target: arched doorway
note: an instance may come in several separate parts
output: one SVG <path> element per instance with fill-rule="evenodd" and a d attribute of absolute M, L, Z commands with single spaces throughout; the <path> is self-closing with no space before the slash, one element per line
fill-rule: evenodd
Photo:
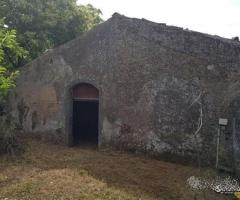
<path fill-rule="evenodd" d="M 99 126 L 98 128 L 99 120 L 99 92 L 97 88 L 90 84 L 86 83 L 81 83 L 72 87 L 71 93 L 72 99 L 72 141 L 73 139 L 72 144 L 75 145 L 83 144 L 92 145 L 98 145 L 98 138 Z"/>

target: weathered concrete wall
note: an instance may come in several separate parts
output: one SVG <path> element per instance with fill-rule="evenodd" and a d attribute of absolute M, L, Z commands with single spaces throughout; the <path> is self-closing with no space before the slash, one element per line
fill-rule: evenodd
<path fill-rule="evenodd" d="M 45 54 L 25 67 L 18 81 L 17 87 L 11 99 L 13 109 L 12 113 L 24 130 L 30 132 L 41 132 L 64 140 L 67 134 L 69 101 L 67 97 L 69 89 L 75 83 L 86 82 L 94 84 L 100 91 L 100 145 L 137 150 L 161 154 L 170 154 L 195 157 L 198 151 L 201 156 L 201 160 L 207 163 L 214 162 L 216 150 L 216 139 L 219 117 L 233 118 L 233 112 L 230 108 L 233 100 L 240 97 L 240 43 L 238 42 L 172 27 L 143 20 L 128 18 L 115 14 L 111 19 L 97 27 L 89 33 Z M 198 134 L 194 135 L 198 128 L 201 111 L 202 113 L 202 127 Z"/>

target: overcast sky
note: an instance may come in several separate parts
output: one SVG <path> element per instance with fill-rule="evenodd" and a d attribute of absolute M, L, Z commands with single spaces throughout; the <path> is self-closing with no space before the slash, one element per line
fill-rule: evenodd
<path fill-rule="evenodd" d="M 229 38 L 236 36 L 240 36 L 240 0 L 78 0 L 78 4 L 79 3 L 84 5 L 89 3 L 98 8 L 103 12 L 103 19 L 105 20 L 111 17 L 114 12 L 117 12 L 124 15 L 129 17 L 144 18 L 155 22 L 164 23 L 193 30 Z"/>

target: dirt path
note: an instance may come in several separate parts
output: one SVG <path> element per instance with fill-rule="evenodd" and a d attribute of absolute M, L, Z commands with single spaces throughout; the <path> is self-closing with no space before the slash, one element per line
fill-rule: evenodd
<path fill-rule="evenodd" d="M 30 141 L 28 149 L 24 156 L 14 161 L 10 161 L 0 157 L 0 199 L 10 200 L 11 199 L 42 199 L 46 200 L 61 199 L 106 200 L 111 199 L 116 200 L 127 199 L 132 200 L 136 199 L 149 200 L 173 200 L 177 199 L 188 200 L 196 200 L 233 199 L 210 191 L 199 192 L 191 190 L 188 186 L 186 181 L 189 176 L 203 174 L 196 169 L 188 166 L 174 164 L 124 153 L 109 151 L 99 151 L 89 148 L 71 148 L 55 145 L 50 145 L 35 141 Z M 205 175 L 209 173 L 204 172 Z"/>

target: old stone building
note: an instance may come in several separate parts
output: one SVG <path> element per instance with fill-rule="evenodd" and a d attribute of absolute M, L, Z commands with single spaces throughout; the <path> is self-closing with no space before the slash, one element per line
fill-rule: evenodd
<path fill-rule="evenodd" d="M 191 158 L 195 161 L 199 154 L 201 162 L 210 164 L 214 167 L 217 151 L 219 118 L 228 119 L 227 127 L 221 129 L 219 144 L 219 162 L 230 165 L 228 167 L 238 169 L 240 163 L 240 42 L 236 40 L 231 40 L 187 30 L 180 28 L 151 22 L 144 19 L 131 19 L 115 13 L 112 18 L 98 26 L 88 33 L 53 50 L 49 51 L 23 68 L 21 75 L 17 82 L 17 87 L 11 96 L 12 115 L 24 131 L 34 134 L 39 134 L 48 139 L 72 145 L 84 142 L 96 144 L 100 147 L 109 146 L 123 149 L 134 150 L 160 155 L 170 155 Z"/>

